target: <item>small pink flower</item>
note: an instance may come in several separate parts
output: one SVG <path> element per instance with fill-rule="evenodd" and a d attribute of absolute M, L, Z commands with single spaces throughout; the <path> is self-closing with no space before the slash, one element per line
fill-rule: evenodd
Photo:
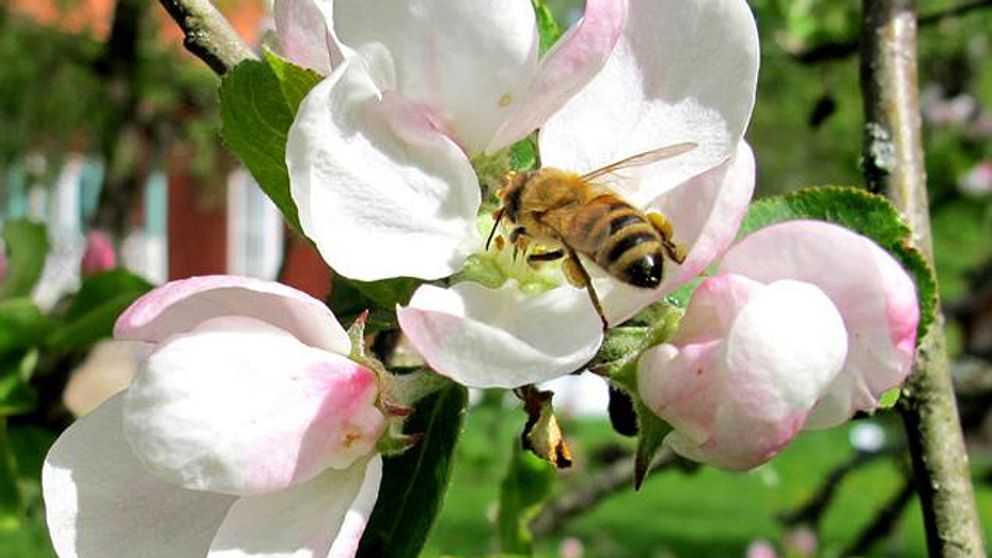
<path fill-rule="evenodd" d="M 975 166 L 958 179 L 958 186 L 962 193 L 977 196 L 992 194 L 992 160 L 985 159 L 979 162 Z"/>
<path fill-rule="evenodd" d="M 748 547 L 746 553 L 746 558 L 777 558 L 778 555 L 773 545 L 765 539 L 760 539 L 752 542 Z"/>
<path fill-rule="evenodd" d="M 811 221 L 796 221 L 767 227 L 745 238 L 727 252 L 715 276 L 704 281 L 694 293 L 676 337 L 644 353 L 639 368 L 639 391 L 646 404 L 675 428 L 665 442 L 685 457 L 730 469 L 751 469 L 776 455 L 802 429 L 824 428 L 842 424 L 856 412 L 874 410 L 882 393 L 901 384 L 909 373 L 915 352 L 916 330 L 919 317 L 915 287 L 909 276 L 889 254 L 867 239 L 835 225 Z"/>
<path fill-rule="evenodd" d="M 93 230 L 86 234 L 86 249 L 81 262 L 81 271 L 84 276 L 92 275 L 115 268 L 117 264 L 117 260 L 114 246 L 112 241 L 108 234 L 97 230 Z"/>
<path fill-rule="evenodd" d="M 807 558 L 815 558 L 818 546 L 818 539 L 816 533 L 812 530 L 806 527 L 800 527 L 788 531 L 784 536 L 783 544 L 786 550 L 792 555 Z"/>
<path fill-rule="evenodd" d="M 215 275 L 170 283 L 141 297 L 117 321 L 115 337 L 144 343 L 149 348 L 129 388 L 71 426 L 50 449 L 42 475 L 50 534 L 59 557 L 226 558 L 310 556 L 353 557 L 378 492 L 382 461 L 374 449 L 387 421 L 377 407 L 378 385 L 375 373 L 346 358 L 351 348 L 346 332 L 321 302 L 281 284 Z"/>

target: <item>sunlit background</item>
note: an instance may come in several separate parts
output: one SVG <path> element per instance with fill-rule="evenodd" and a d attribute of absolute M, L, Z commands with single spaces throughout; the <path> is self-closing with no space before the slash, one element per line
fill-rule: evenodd
<path fill-rule="evenodd" d="M 84 254 L 100 244 L 89 231 L 102 231 L 116 250 L 115 262 L 154 284 L 200 274 L 231 273 L 283 281 L 325 299 L 332 277 L 306 242 L 284 228 L 279 213 L 220 142 L 216 76 L 182 49 L 182 34 L 154 0 L 0 0 L 0 223 L 23 218 L 45 223 L 51 247 L 42 280 L 31 295 L 45 311 L 57 312 L 65 295 L 80 288 Z M 563 558 L 828 557 L 832 556 L 921 557 L 926 554 L 919 503 L 913 493 L 899 416 L 888 412 L 827 432 L 805 434 L 780 457 L 750 473 L 730 474 L 677 461 L 667 463 L 634 494 L 628 473 L 633 441 L 614 434 L 605 416 L 606 388 L 596 379 L 569 378 L 556 401 L 568 417 L 564 427 L 573 444 L 576 466 L 559 476 L 552 502 L 559 507 L 539 517 L 537 555 Z M 921 0 L 920 77 L 937 270 L 948 323 L 956 384 L 987 541 L 992 536 L 992 173 L 992 2 Z M 862 106 L 859 92 L 857 46 L 860 3 L 856 0 L 752 0 L 762 39 L 763 52 L 757 104 L 748 137 L 759 160 L 759 196 L 786 192 L 806 185 L 860 185 Z M 68 422 L 60 397 L 70 370 L 78 368 L 63 404 L 81 414 L 128 380 L 127 359 L 102 344 L 91 355 L 71 350 L 49 365 L 57 377 L 47 379 L 41 400 L 54 407 L 6 417 L 8 440 L 26 507 L 6 505 L 0 481 L 0 558 L 54 557 L 45 534 L 38 476 L 45 449 Z M 494 521 L 500 484 L 525 418 L 511 399 L 495 393 L 477 393 L 455 456 L 454 480 L 424 556 L 482 556 L 497 552 Z M 262 0 L 219 0 L 215 2 L 249 44 L 265 44 L 272 24 Z M 548 0 L 563 26 L 581 15 L 582 0 Z"/>

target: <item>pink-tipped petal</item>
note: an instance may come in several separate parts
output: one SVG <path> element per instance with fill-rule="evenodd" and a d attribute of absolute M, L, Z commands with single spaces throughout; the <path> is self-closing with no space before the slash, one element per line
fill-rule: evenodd
<path fill-rule="evenodd" d="M 747 143 L 742 141 L 738 144 L 735 156 L 727 162 L 694 178 L 643 206 L 645 211 L 661 213 L 672 223 L 675 243 L 687 250 L 687 258 L 681 265 L 669 260 L 665 260 L 665 272 L 662 283 L 657 289 L 649 290 L 632 287 L 613 280 L 599 279 L 596 284 L 611 324 L 619 324 L 631 317 L 646 306 L 671 293 L 700 274 L 730 246 L 745 215 L 755 187 L 755 161 L 753 153 Z"/>
<path fill-rule="evenodd" d="M 232 496 L 184 489 L 159 479 L 146 471 L 131 451 L 122 430 L 123 395 L 118 395 L 68 428 L 50 449 L 42 471 L 42 483 L 49 533 L 55 550 L 60 558 L 167 558 L 205 556 L 215 533 L 236 498 Z"/>
<path fill-rule="evenodd" d="M 910 372 L 915 352 L 916 329 L 919 317 L 915 286 L 909 276 L 889 254 L 868 239 L 836 225 L 813 221 L 793 221 L 768 227 L 748 236 L 726 253 L 720 268 L 721 272 L 739 273 L 763 282 L 787 278 L 815 284 L 831 298 L 843 317 L 849 336 L 850 349 L 845 367 L 808 421 L 807 428 L 824 428 L 841 424 L 859 410 L 869 411 L 875 408 L 882 393 L 901 384 Z"/>
<path fill-rule="evenodd" d="M 494 152 L 523 138 L 538 128 L 601 70 L 620 36 L 626 14 L 627 0 L 587 0 L 583 18 L 562 37 L 540 62 L 537 75 L 522 99 L 518 102 L 512 116 L 506 121 L 489 144 L 487 151 Z"/>
<path fill-rule="evenodd" d="M 333 0 L 274 0 L 273 11 L 276 34 L 279 40 L 282 55 L 297 65 L 314 70 L 323 75 L 329 75 L 332 70 L 332 53 L 336 46 L 332 33 Z"/>
<path fill-rule="evenodd" d="M 636 190 L 633 201 L 647 201 L 726 161 L 734 153 L 748 123 L 755 98 L 758 63 L 758 37 L 753 15 L 745 0 L 630 0 L 624 30 L 603 70 L 544 125 L 539 138 L 543 164 L 585 173 L 641 152 L 689 141 L 699 144 L 693 151 L 654 165 L 649 176 L 639 177 L 633 172 L 629 187 Z"/>
<path fill-rule="evenodd" d="M 207 558 L 353 558 L 377 497 L 382 473 L 382 459 L 377 455 L 368 460 L 362 460 L 343 470 L 327 470 L 309 482 L 275 493 L 238 500 L 231 508 L 212 543 Z"/>
<path fill-rule="evenodd" d="M 496 290 L 466 282 L 447 289 L 424 285 L 416 291 L 408 306 L 397 308 L 398 319 L 405 335 L 434 370 L 464 385 L 472 387 L 494 387 L 511 388 L 552 379 L 578 369 L 594 356 L 602 339 L 602 327 L 586 292 L 569 287 L 560 287 L 534 297 L 524 294 L 511 282 Z"/>
<path fill-rule="evenodd" d="M 291 194 L 299 210 L 301 226 L 333 269 L 345 276 L 364 281 L 401 276 L 435 279 L 457 272 L 469 253 L 480 245 L 475 219 L 481 200 L 477 179 L 466 155 L 434 125 L 424 108 L 397 94 L 379 90 L 362 61 L 352 57 L 307 95 L 288 134 L 287 161 L 291 182 Z"/>
<path fill-rule="evenodd" d="M 278 283 L 243 277 L 219 275 L 198 277 L 170 282 L 142 296 L 119 317 L 113 333 L 117 339 L 159 343 L 173 335 L 191 330 L 202 322 L 219 316 L 238 315 L 256 318 L 291 333 L 307 345 L 342 354 L 349 354 L 351 347 L 347 334 L 327 307 L 321 302 L 293 288 Z"/>
<path fill-rule="evenodd" d="M 126 435 L 136 455 L 157 475 L 186 488 L 244 495 L 267 493 L 309 480 L 327 468 L 344 468 L 371 452 L 385 427 L 385 420 L 374 404 L 378 394 L 375 374 L 342 356 L 306 346 L 287 333 L 259 320 L 239 316 L 210 319 L 188 333 L 172 337 L 148 358 L 127 393 L 124 418 Z"/>
<path fill-rule="evenodd" d="M 533 79 L 537 69 L 538 32 L 531 2 L 524 0 L 338 0 L 335 6 L 335 27 L 341 42 L 362 54 L 371 46 L 387 50 L 395 70 L 395 83 L 382 88 L 394 90 L 418 104 L 428 107 L 466 152 L 474 155 L 486 148 L 497 129 L 512 113 Z"/>
<path fill-rule="evenodd" d="M 681 346 L 664 344 L 646 353 L 639 365 L 639 393 L 648 405 L 677 429 L 665 440 L 676 452 L 695 460 L 730 469 L 750 469 L 772 457 L 795 436 L 818 398 L 841 370 L 847 351 L 846 331 L 839 313 L 824 293 L 811 284 L 785 280 L 759 287 L 732 280 L 725 284 L 736 288 L 705 289 L 698 294 L 715 300 L 697 305 L 699 313 L 685 316 L 691 321 L 711 318 L 711 308 L 723 302 L 730 308 L 740 308 L 729 330 L 723 335 L 724 321 L 713 320 L 714 340 Z M 697 337 L 704 324 L 693 324 Z M 751 290 L 743 297 L 739 287 Z"/>

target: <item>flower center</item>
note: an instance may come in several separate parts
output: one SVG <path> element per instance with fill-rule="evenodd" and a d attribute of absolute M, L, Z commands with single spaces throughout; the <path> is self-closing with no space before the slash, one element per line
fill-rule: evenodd
<path fill-rule="evenodd" d="M 453 277 L 454 282 L 471 281 L 479 283 L 490 288 L 498 288 L 509 280 L 515 281 L 522 292 L 532 296 L 538 295 L 567 283 L 561 268 L 561 260 L 551 261 L 530 261 L 527 256 L 546 252 L 543 247 L 519 239 L 515 242 L 510 242 L 503 229 L 492 231 L 495 224 L 491 215 L 483 214 L 477 218 L 477 225 L 482 238 L 488 238 L 491 232 L 493 237 L 487 250 L 484 248 L 468 258 L 462 270 Z"/>

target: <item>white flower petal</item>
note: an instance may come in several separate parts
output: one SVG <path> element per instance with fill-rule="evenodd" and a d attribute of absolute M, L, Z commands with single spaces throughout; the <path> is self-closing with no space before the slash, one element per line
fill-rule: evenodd
<path fill-rule="evenodd" d="M 753 380 L 774 385 L 783 403 L 794 409 L 811 408 L 842 368 L 848 349 L 847 333 L 840 313 L 826 294 L 813 284 L 789 280 L 779 280 L 757 291 L 739 313 L 726 340 L 725 357 L 728 367 L 733 370 L 746 370 Z M 734 391 L 749 392 L 749 385 L 736 385 Z"/>
<path fill-rule="evenodd" d="M 289 332 L 308 345 L 345 355 L 350 353 L 351 343 L 344 329 L 326 306 L 318 300 L 283 284 L 244 277 L 217 275 L 190 278 L 171 282 L 157 288 L 138 299 L 119 317 L 115 325 L 114 336 L 119 339 L 158 343 L 173 335 L 193 329 L 201 322 L 219 316 L 240 315 L 259 319 Z"/>
<path fill-rule="evenodd" d="M 325 76 L 331 73 L 334 62 L 340 60 L 340 52 L 336 53 L 332 62 L 332 51 L 337 47 L 331 34 L 333 0 L 275 0 L 273 4 L 273 13 L 276 32 L 283 56 L 297 65 L 314 70 Z"/>
<path fill-rule="evenodd" d="M 638 200 L 650 200 L 700 173 L 721 164 L 733 154 L 749 120 L 754 101 L 758 66 L 758 35 L 753 17 L 745 0 L 630 0 L 625 29 L 605 67 L 591 82 L 543 126 L 540 136 L 541 160 L 547 165 L 585 173 L 635 154 L 665 146 L 690 141 L 699 144 L 693 151 L 651 166 L 650 177 L 640 180 L 636 173 L 629 172 Z"/>
<path fill-rule="evenodd" d="M 380 93 L 361 61 L 351 57 L 306 96 L 288 135 L 287 162 L 291 179 L 291 194 L 299 210 L 301 225 L 331 267 L 345 276 L 364 281 L 400 276 L 436 279 L 457 271 L 469 252 L 480 244 L 475 219 L 481 200 L 477 179 L 465 154 L 435 127 L 426 111 L 394 93 Z"/>
<path fill-rule="evenodd" d="M 335 6 L 335 28 L 341 41 L 361 53 L 368 45 L 381 45 L 388 51 L 395 65 L 396 79 L 395 89 L 408 99 L 425 106 L 442 122 L 453 138 L 471 155 L 481 153 L 503 121 L 507 119 L 533 79 L 537 68 L 538 35 L 533 8 L 528 0 L 339 0 Z"/>
<path fill-rule="evenodd" d="M 408 307 L 397 308 L 398 319 L 405 335 L 435 371 L 469 387 L 497 387 L 510 388 L 548 380 L 576 370 L 594 356 L 602 339 L 602 325 L 585 291 L 567 287 L 559 287 L 535 297 L 524 295 L 512 281 L 497 290 L 466 282 L 447 289 L 424 285 L 416 291 Z"/>
<path fill-rule="evenodd" d="M 242 498 L 231 507 L 212 544 L 207 558 L 353 558 L 355 552 L 376 500 L 382 473 L 382 459 L 377 455 L 371 459 L 360 461 L 343 470 L 328 470 L 306 483 L 278 492 L 261 496 Z"/>
<path fill-rule="evenodd" d="M 374 373 L 341 356 L 306 346 L 287 333 L 250 317 L 228 317 L 211 319 L 189 333 L 171 338 L 149 357 L 127 393 L 125 408 L 125 431 L 135 453 L 152 473 L 187 488 L 243 495 L 269 492 L 311 479 L 328 467 L 344 468 L 371 451 L 385 427 L 385 419 L 374 405 L 378 392 Z"/>
<path fill-rule="evenodd" d="M 539 127 L 600 71 L 614 47 L 622 29 L 626 13 L 627 0 L 587 0 L 583 18 L 565 34 L 543 58 L 534 81 L 519 102 L 515 103 L 513 114 L 503 125 L 489 144 L 487 151 L 494 152 L 523 138 Z"/>
<path fill-rule="evenodd" d="M 727 162 L 688 181 L 645 205 L 644 211 L 661 213 L 671 222 L 676 243 L 687 251 L 687 259 L 680 265 L 666 258 L 663 280 L 657 289 L 649 290 L 628 286 L 617 281 L 604 279 L 605 275 L 600 273 L 596 285 L 610 324 L 619 324 L 631 317 L 646 306 L 673 292 L 700 274 L 731 245 L 746 213 L 755 185 L 755 162 L 753 153 L 747 143 L 742 141 L 738 145 L 736 155 Z"/>
<path fill-rule="evenodd" d="M 204 556 L 216 531 L 236 497 L 213 493 L 187 490 L 161 480 L 147 472 L 131 451 L 122 431 L 123 395 L 117 395 L 67 429 L 51 448 L 44 464 L 42 478 L 48 528 L 56 552 L 62 558 L 170 558 Z"/>

